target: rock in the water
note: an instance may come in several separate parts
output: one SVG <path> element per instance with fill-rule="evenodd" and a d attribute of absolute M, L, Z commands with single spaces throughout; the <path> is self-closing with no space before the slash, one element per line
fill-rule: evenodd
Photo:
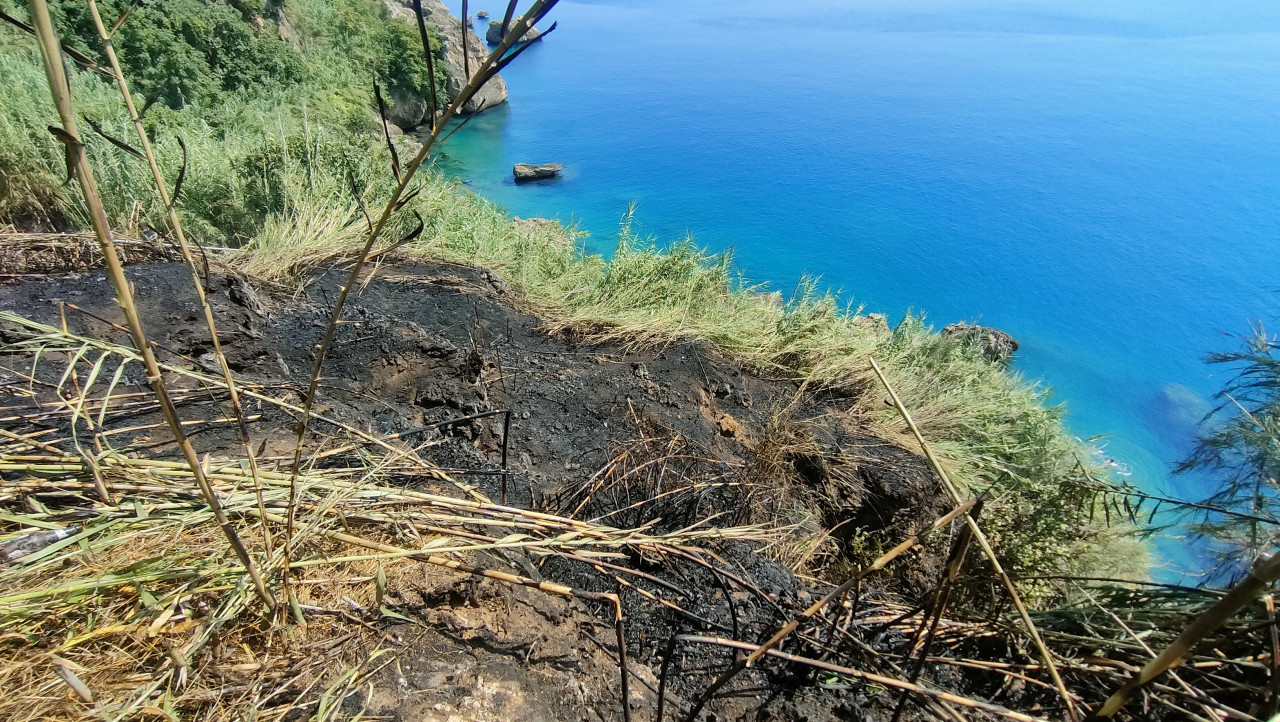
<path fill-rule="evenodd" d="M 502 21 L 490 21 L 486 35 L 486 42 L 490 45 L 495 46 L 501 43 L 502 39 Z M 519 41 L 517 44 L 530 43 L 540 39 L 542 33 L 536 28 L 531 27 Z M 513 25 L 515 21 L 513 18 Z"/>
<path fill-rule="evenodd" d="M 476 17 L 482 19 L 489 17 L 489 12 L 486 10 L 481 10 L 476 13 Z"/>
<path fill-rule="evenodd" d="M 1007 333 L 996 329 L 965 323 L 956 323 L 944 327 L 943 334 L 965 343 L 973 344 L 982 356 L 990 362 L 1002 365 L 1007 364 L 1019 347 L 1018 342 Z"/>
<path fill-rule="evenodd" d="M 562 163 L 533 164 L 519 163 L 514 165 L 513 170 L 514 176 L 517 181 L 525 181 L 539 179 L 551 178 L 556 176 L 562 171 L 564 167 Z"/>
<path fill-rule="evenodd" d="M 452 16 L 442 0 L 422 0 L 424 22 L 436 26 L 444 42 L 441 58 L 447 67 L 446 97 L 441 102 L 452 102 L 467 84 L 466 65 L 473 73 L 483 63 L 488 53 L 481 40 L 471 29 L 467 29 L 467 57 L 470 61 L 464 65 L 462 39 L 462 23 Z M 405 129 L 410 129 L 426 122 L 428 98 L 418 97 L 410 98 L 393 95 L 392 100 L 395 107 L 388 110 L 388 120 Z M 509 96 L 502 76 L 495 76 L 484 85 L 462 109 L 462 114 L 471 114 L 500 105 Z M 412 0 L 383 0 L 393 16 L 416 27 L 416 17 L 412 7 Z"/>

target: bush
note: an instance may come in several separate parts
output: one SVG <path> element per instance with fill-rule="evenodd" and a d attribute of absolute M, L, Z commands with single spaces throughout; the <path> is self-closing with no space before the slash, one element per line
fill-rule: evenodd
<path fill-rule="evenodd" d="M 145 4 L 137 7 L 113 38 L 134 91 L 142 96 L 144 108 L 158 101 L 176 110 L 193 103 L 214 104 L 226 93 L 269 91 L 303 79 L 304 65 L 299 55 L 274 33 L 274 26 L 255 16 L 247 23 L 242 11 L 226 3 L 200 0 L 168 0 L 162 4 Z M 86 4 L 73 0 L 55 0 L 50 5 L 65 41 L 104 61 L 100 42 Z M 131 0 L 101 0 L 98 7 L 106 23 L 111 23 L 131 6 Z"/>
<path fill-rule="evenodd" d="M 368 94 L 370 78 L 376 77 L 385 88 L 425 97 L 429 94 L 431 78 L 417 28 L 411 24 L 394 19 L 385 5 L 374 0 L 344 0 L 340 2 L 328 2 L 324 0 L 300 0 L 285 7 L 298 32 L 300 45 L 310 60 L 314 79 L 329 87 L 358 87 Z M 429 43 L 435 59 L 443 58 L 443 41 L 433 26 L 428 26 Z M 437 92 L 444 97 L 447 72 L 443 61 L 435 64 Z"/>

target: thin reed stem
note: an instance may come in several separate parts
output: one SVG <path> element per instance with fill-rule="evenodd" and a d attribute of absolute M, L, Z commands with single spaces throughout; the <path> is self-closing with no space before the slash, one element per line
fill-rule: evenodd
<path fill-rule="evenodd" d="M 94 25 L 103 43 L 103 47 L 150 170 L 160 198 L 166 208 L 168 221 L 183 257 L 191 272 L 193 284 L 224 380 L 242 444 L 244 449 L 260 511 L 264 511 L 257 461 L 237 386 L 221 343 L 214 314 L 208 300 L 200 274 L 188 244 L 177 212 L 175 199 L 171 200 L 149 138 L 133 103 L 126 79 L 116 54 L 112 38 L 125 16 L 109 31 L 104 25 L 95 0 L 86 0 Z M 266 552 L 270 556 L 273 546 L 271 533 L 265 521 L 261 526 Z"/>
<path fill-rule="evenodd" d="M 1074 722 L 1077 718 L 1074 702 L 1059 673 L 1052 655 L 1044 642 L 1021 597 L 1009 576 L 1004 570 L 986 536 L 971 515 L 965 514 L 964 520 L 1005 587 L 1049 673 L 1053 682 L 1065 704 L 1068 720 Z M 867 358 L 875 374 L 888 393 L 894 406 L 902 416 L 953 503 L 960 503 L 961 497 L 958 487 L 954 484 L 922 435 L 906 407 L 874 358 Z"/>
<path fill-rule="evenodd" d="M 127 326 L 163 415 L 216 521 L 249 574 L 258 595 L 271 610 L 276 603 L 238 534 L 225 515 L 220 502 L 205 476 L 198 456 L 185 433 L 144 330 L 133 298 L 131 285 L 125 275 L 115 247 L 106 215 L 78 129 L 76 115 L 67 79 L 61 60 L 60 44 L 45 0 L 29 0 L 30 15 L 40 49 L 53 101 L 62 122 L 60 137 L 66 148 L 68 166 L 73 169 L 81 190 L 116 298 L 125 316 Z"/>

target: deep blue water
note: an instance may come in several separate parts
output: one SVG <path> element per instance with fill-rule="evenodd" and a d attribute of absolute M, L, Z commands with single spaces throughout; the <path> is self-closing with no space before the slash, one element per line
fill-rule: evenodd
<path fill-rule="evenodd" d="M 803 272 L 816 274 L 868 309 L 899 317 L 909 309 L 924 310 L 935 325 L 971 319 L 1006 330 L 1023 343 L 1016 366 L 1030 378 L 1042 380 L 1069 409 L 1070 428 L 1083 437 L 1105 434 L 1106 454 L 1127 466 L 1143 488 L 1199 497 L 1204 481 L 1168 475 L 1191 441 L 1192 428 L 1223 379 L 1201 359 L 1210 351 L 1233 347 L 1222 332 L 1244 333 L 1254 318 L 1275 319 L 1280 295 L 1280 5 L 1272 2 L 1055 2 L 760 0 L 565 0 L 552 13 L 560 28 L 504 72 L 511 94 L 509 104 L 475 119 L 447 145 L 440 166 L 517 215 L 557 217 L 589 231 L 588 248 L 607 253 L 615 245 L 618 219 L 634 200 L 643 231 L 669 241 L 688 234 L 714 250 L 733 246 L 745 274 L 787 292 Z M 563 161 L 566 174 L 557 182 L 516 187 L 510 177 L 513 162 Z M 1168 578 L 1195 564 L 1176 540 L 1161 543 Z"/>

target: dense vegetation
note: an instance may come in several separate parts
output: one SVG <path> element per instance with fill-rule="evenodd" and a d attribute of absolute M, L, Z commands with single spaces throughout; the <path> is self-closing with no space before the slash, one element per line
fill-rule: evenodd
<path fill-rule="evenodd" d="M 143 114 L 156 101 L 176 110 L 192 104 L 214 104 L 231 94 L 256 90 L 273 91 L 304 79 L 301 60 L 281 39 L 265 31 L 257 14 L 241 3 L 205 3 L 198 0 L 179 0 L 165 3 L 161 13 L 158 6 L 143 7 L 132 21 L 122 25 L 114 41 L 131 50 L 121 58 L 124 70 L 133 81 L 135 92 L 143 96 Z M 65 2 L 53 4 L 67 44 L 92 50 L 100 44 L 87 6 L 83 3 Z M 99 5 L 104 17 L 119 17 L 132 3 L 110 0 Z"/>
<path fill-rule="evenodd" d="M 685 241 L 661 248 L 623 225 L 617 252 L 609 259 L 584 253 L 553 230 L 521 232 L 500 209 L 439 177 L 429 177 L 397 223 L 413 225 L 412 211 L 421 214 L 427 228 L 405 253 L 495 268 L 530 306 L 560 328 L 636 344 L 678 337 L 710 339 L 761 372 L 809 380 L 856 398 L 853 420 L 905 439 L 905 429 L 868 372 L 868 356 L 879 359 L 924 432 L 970 490 L 992 493 L 983 525 L 1016 573 L 1039 574 L 1086 570 L 1130 575 L 1142 569 L 1141 552 L 1117 533 L 1091 521 L 1090 449 L 1064 431 L 1061 408 L 1050 405 L 1045 391 L 981 357 L 976 349 L 935 334 L 922 318 L 911 317 L 891 332 L 882 332 L 810 282 L 779 305 L 736 275 L 729 254 L 711 255 Z M 366 226 L 355 193 L 378 206 L 390 188 L 389 155 L 376 126 L 371 81 L 376 75 L 385 86 L 421 90 L 428 80 L 414 29 L 389 18 L 380 3 L 369 0 L 295 0 L 261 13 L 241 3 L 177 0 L 164 6 L 141 5 L 115 44 L 136 82 L 163 165 L 172 179 L 182 164 L 179 135 L 188 148 L 188 166 L 179 205 L 188 231 L 207 245 L 243 247 L 234 263 L 260 278 L 291 279 L 362 242 Z M 0 29 L 0 76 L 6 79 L 0 111 L 0 222 L 62 228 L 86 225 L 65 176 L 61 148 L 46 130 L 52 116 L 37 52 L 29 38 L 8 27 Z M 86 138 L 112 223 L 126 235 L 148 226 L 164 230 L 163 212 L 144 166 L 97 136 Z M 128 138 L 127 121 L 114 87 L 93 71 L 71 70 L 78 110 L 116 137 Z M 69 43 L 94 56 L 99 42 L 71 0 L 60 2 Z M 110 19 L 129 4 L 111 0 L 103 10 Z M 0 0 L 10 14 L 23 15 L 11 0 Z"/>
<path fill-rule="evenodd" d="M 288 216 L 299 202 L 350 204 L 352 181 L 362 187 L 385 174 L 368 152 L 375 124 L 371 83 L 377 78 L 384 88 L 426 93 L 428 75 L 416 29 L 391 19 L 385 7 L 374 0 L 300 0 L 277 10 L 278 22 L 222 2 L 184 1 L 137 7 L 115 42 L 127 73 L 135 79 L 135 98 L 164 165 L 175 179 L 183 162 L 177 137 L 184 139 L 190 156 L 181 203 L 190 230 L 207 245 L 240 245 L 259 236 L 271 219 Z M 0 118 L 0 218 L 48 225 L 83 224 L 69 187 L 62 187 L 61 151 L 47 131 L 50 112 L 44 78 L 32 40 L 6 25 L 0 35 L 0 76 L 5 78 L 4 114 Z M 103 138 L 91 137 L 89 142 L 113 224 L 127 232 L 146 222 L 159 227 L 162 215 L 145 166 L 116 151 Z M 114 137 L 127 139 L 133 134 L 113 85 L 96 73 L 73 70 L 72 80 L 79 111 Z M 97 58 L 100 43 L 80 2 L 54 2 L 61 11 L 66 44 Z M 102 2 L 102 11 L 108 19 L 128 6 L 128 2 Z M 0 8 L 22 19 L 24 11 L 10 0 L 0 0 Z M 437 66 L 437 84 L 444 87 L 444 69 Z M 432 34 L 433 49 L 440 50 L 440 36 Z"/>

